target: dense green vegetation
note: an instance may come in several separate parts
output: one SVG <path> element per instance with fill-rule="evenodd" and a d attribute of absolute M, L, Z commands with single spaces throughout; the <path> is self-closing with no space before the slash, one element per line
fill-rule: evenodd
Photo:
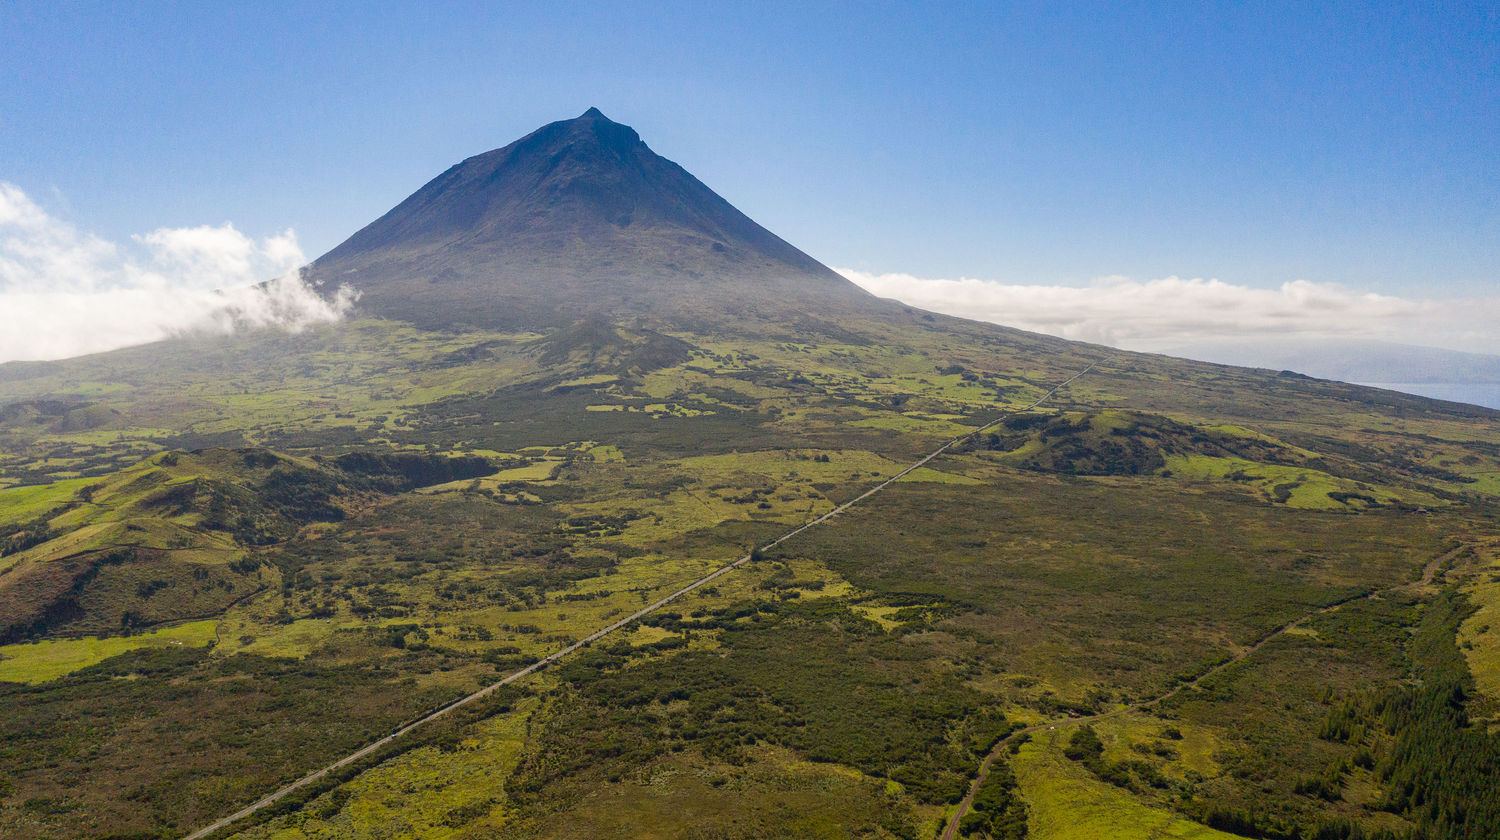
<path fill-rule="evenodd" d="M 972 838 L 1065 838 L 1120 818 L 1168 836 L 1306 838 L 1491 837 L 1497 784 L 1488 631 L 1461 622 L 1491 597 L 1500 434 L 1492 414 L 1334 384 L 1122 353 L 1031 412 L 1006 416 L 1099 357 L 1095 349 L 907 312 L 890 318 L 704 325 L 587 322 L 545 333 L 429 332 L 368 320 L 301 335 L 184 342 L 61 363 L 0 367 L 0 726 L 0 834 L 22 838 L 180 835 L 625 615 L 858 495 L 948 439 L 1004 419 L 886 490 L 485 703 L 417 734 L 228 833 L 249 837 L 936 837 L 985 756 L 1004 743 L 959 830 Z M 1160 703 L 1147 704 L 1264 641 L 1244 658 Z"/>
<path fill-rule="evenodd" d="M 310 757 L 334 758 L 454 693 L 419 675 L 436 668 L 433 655 L 408 653 L 400 671 L 247 656 L 214 659 L 201 648 L 140 648 L 56 681 L 34 686 L 4 685 L 0 700 L 8 712 L 0 720 L 6 767 L 5 834 L 57 836 L 161 836 L 211 819 L 305 766 Z M 418 684 L 403 684 L 414 675 Z"/>
<path fill-rule="evenodd" d="M 1375 770 L 1387 790 L 1382 806 L 1412 818 L 1429 835 L 1469 839 L 1500 835 L 1500 789 L 1492 783 L 1500 774 L 1500 738 L 1495 733 L 1471 726 L 1468 712 L 1473 696 L 1473 680 L 1453 638 L 1466 610 L 1462 599 L 1444 591 L 1427 608 L 1412 643 L 1412 668 L 1416 683 L 1393 690 L 1377 704 L 1379 724 L 1393 740 Z M 1349 725 L 1334 720 L 1332 736 L 1356 737 Z"/>
<path fill-rule="evenodd" d="M 963 835 L 994 838 L 994 840 L 1022 840 L 1028 836 L 1027 806 L 1018 789 L 1016 777 L 1006 761 L 1000 758 L 992 764 L 987 775 L 974 796 L 971 811 L 963 817 L 960 825 Z"/>
<path fill-rule="evenodd" d="M 600 754 L 628 765 L 660 751 L 695 746 L 707 755 L 733 764 L 742 763 L 744 747 L 765 743 L 792 748 L 813 761 L 843 764 L 899 783 L 920 802 L 954 802 L 965 792 L 972 767 L 1005 726 L 1005 719 L 985 703 L 982 695 L 913 655 L 912 649 L 841 605 L 822 600 L 735 604 L 697 619 L 673 619 L 671 612 L 654 623 L 682 634 L 650 646 L 661 651 L 685 646 L 684 636 L 718 628 L 719 649 L 685 651 L 624 667 L 635 652 L 627 646 L 592 651 L 560 669 L 558 677 L 580 693 L 559 709 L 535 755 L 524 760 L 515 784 L 531 793 L 556 780 L 579 785 L 593 773 L 619 773 L 614 763 L 599 763 Z M 606 749 L 591 741 L 608 740 Z"/>

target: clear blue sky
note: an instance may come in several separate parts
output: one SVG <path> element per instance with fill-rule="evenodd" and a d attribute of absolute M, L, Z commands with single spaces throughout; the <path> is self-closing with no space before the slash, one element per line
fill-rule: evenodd
<path fill-rule="evenodd" d="M 829 264 L 934 277 L 963 275 L 1011 282 L 1080 283 L 1101 275 L 1216 277 L 1256 287 L 1303 279 L 1427 297 L 1494 293 L 1500 273 L 1500 4 L 1168 4 L 757 3 L 727 10 L 718 4 L 352 3 L 330 11 L 299 3 L 7 2 L 0 6 L 0 175 L 76 226 L 115 240 L 156 228 L 229 222 L 257 237 L 293 226 L 310 256 L 328 249 L 454 162 L 596 105 L 776 232 Z"/>

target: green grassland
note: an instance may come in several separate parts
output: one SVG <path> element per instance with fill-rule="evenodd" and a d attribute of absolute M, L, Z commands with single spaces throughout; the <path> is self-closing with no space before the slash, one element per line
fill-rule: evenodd
<path fill-rule="evenodd" d="M 1039 840 L 1158 840 L 1162 838 L 1180 838 L 1184 840 L 1229 840 L 1236 836 L 1195 823 L 1168 810 L 1146 806 L 1127 791 L 1100 780 L 1064 757 L 1060 734 L 1046 731 L 1024 744 L 1012 760 L 1021 793 L 1029 809 L 1030 836 Z"/>
<path fill-rule="evenodd" d="M 535 698 L 525 698 L 510 710 L 485 719 L 462 735 L 405 752 L 312 801 L 298 818 L 250 831 L 245 836 L 273 840 L 300 840 L 379 837 L 444 838 L 459 836 L 484 836 L 505 826 L 509 814 L 503 781 L 512 772 L 526 742 L 526 725 L 537 705 Z"/>
<path fill-rule="evenodd" d="M 1490 542 L 1476 546 L 1475 556 L 1471 560 L 1471 573 L 1463 590 L 1474 610 L 1461 625 L 1458 640 L 1474 680 L 1476 689 L 1495 703 L 1500 703 L 1500 544 Z"/>
<path fill-rule="evenodd" d="M 7 525 L 15 525 L 28 522 L 70 501 L 80 489 L 89 484 L 87 479 L 59 480 L 49 484 L 18 487 L 0 491 L 0 521 Z"/>
<path fill-rule="evenodd" d="M 458 718 L 410 736 L 361 766 L 226 833 L 250 838 L 427 837 L 935 837 L 985 755 L 1015 725 L 1054 722 L 1006 758 L 1033 837 L 1202 837 L 1344 830 L 1450 832 L 1433 816 L 1390 797 L 1398 779 L 1426 777 L 1395 758 L 1408 733 L 1371 722 L 1429 658 L 1477 687 L 1467 715 L 1490 721 L 1500 706 L 1494 553 L 1500 437 L 1494 414 L 1315 380 L 1120 353 L 910 313 L 892 320 L 757 324 L 691 333 L 676 325 L 586 323 L 548 333 L 437 333 L 370 319 L 288 335 L 183 340 L 69 362 L 4 366 L 0 418 L 0 780 L 0 836 L 23 838 L 180 835 L 640 608 L 877 485 L 948 439 L 985 429 L 871 498 Z M 1079 716 L 1094 716 L 1100 754 L 1080 761 L 1064 754 Z M 1142 707 L 1304 617 L 1308 619 L 1192 689 Z M 1014 413 L 1092 362 L 1097 368 L 1034 410 Z M 1433 623 L 1449 590 L 1462 592 L 1468 613 Z M 1426 586 L 1411 585 L 1436 558 L 1452 556 Z M 1435 642 L 1446 632 L 1462 668 Z"/>
<path fill-rule="evenodd" d="M 1293 507 L 1320 510 L 1340 510 L 1370 506 L 1406 505 L 1412 507 L 1431 507 L 1441 503 L 1435 496 L 1420 491 L 1383 487 L 1337 477 L 1309 468 L 1256 463 L 1235 458 L 1218 458 L 1210 456 L 1170 456 L 1165 459 L 1167 471 L 1188 481 L 1235 482 L 1262 491 L 1267 500 Z"/>
<path fill-rule="evenodd" d="M 171 645 L 204 646 L 214 642 L 218 621 L 206 620 L 186 623 L 132 636 L 118 636 L 103 638 L 90 637 L 46 640 L 27 644 L 0 646 L 0 681 L 33 684 L 46 682 L 139 648 Z"/>

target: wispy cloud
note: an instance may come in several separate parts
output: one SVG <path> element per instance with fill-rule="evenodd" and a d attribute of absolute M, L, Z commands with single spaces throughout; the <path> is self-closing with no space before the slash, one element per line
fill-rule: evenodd
<path fill-rule="evenodd" d="M 1134 349 L 1157 350 L 1218 339 L 1313 338 L 1375 339 L 1490 353 L 1500 352 L 1500 297 L 1462 300 L 1440 300 L 1382 295 L 1333 284 L 1293 281 L 1269 290 L 1209 279 L 1170 277 L 1143 281 L 1120 277 L 1102 278 L 1086 286 L 1010 285 L 968 278 L 932 279 L 903 274 L 873 274 L 851 269 L 837 269 L 844 276 L 873 293 L 936 311 L 1074 339 Z"/>
<path fill-rule="evenodd" d="M 293 331 L 342 318 L 351 308 L 357 294 L 345 286 L 325 297 L 302 279 L 299 268 L 307 262 L 291 230 L 256 241 L 229 224 L 157 230 L 135 236 L 124 246 L 79 230 L 47 213 L 14 184 L 0 182 L 0 361 L 55 359 L 150 342 L 178 335 L 273 327 Z"/>

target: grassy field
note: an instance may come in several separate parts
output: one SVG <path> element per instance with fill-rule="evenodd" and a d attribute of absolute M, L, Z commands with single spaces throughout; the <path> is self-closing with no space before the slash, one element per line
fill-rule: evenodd
<path fill-rule="evenodd" d="M 1292 507 L 1319 510 L 1342 510 L 1372 506 L 1403 504 L 1418 507 L 1436 507 L 1441 502 L 1429 493 L 1376 486 L 1301 467 L 1261 464 L 1234 458 L 1217 458 L 1209 456 L 1170 456 L 1165 459 L 1165 469 L 1187 481 L 1233 482 L 1258 489 L 1269 500 Z"/>
<path fill-rule="evenodd" d="M 1011 760 L 1022 794 L 1030 811 L 1029 836 L 1038 840 L 1160 840 L 1167 837 L 1176 840 L 1231 840 L 1236 836 L 1195 823 L 1168 810 L 1148 807 L 1124 790 L 1099 780 L 1064 757 L 1060 734 L 1047 731 L 1025 743 Z"/>
<path fill-rule="evenodd" d="M 31 684 L 48 682 L 113 657 L 141 648 L 171 646 L 202 647 L 213 643 L 218 622 L 204 619 L 133 636 L 97 637 L 46 640 L 27 644 L 0 646 L 0 681 Z"/>
<path fill-rule="evenodd" d="M 1473 559 L 1472 574 L 1464 590 L 1474 610 L 1461 625 L 1458 636 L 1458 642 L 1473 676 L 1476 689 L 1500 706 L 1500 544 L 1491 542 L 1479 546 Z"/>
<path fill-rule="evenodd" d="M 406 751 L 348 783 L 311 800 L 298 820 L 264 826 L 243 836 L 267 840 L 336 840 L 377 837 L 431 838 L 435 840 L 457 836 L 485 836 L 505 826 L 509 811 L 504 793 L 504 781 L 515 765 L 526 742 L 527 724 L 538 703 L 528 697 L 506 713 L 487 718 L 460 737 Z"/>

